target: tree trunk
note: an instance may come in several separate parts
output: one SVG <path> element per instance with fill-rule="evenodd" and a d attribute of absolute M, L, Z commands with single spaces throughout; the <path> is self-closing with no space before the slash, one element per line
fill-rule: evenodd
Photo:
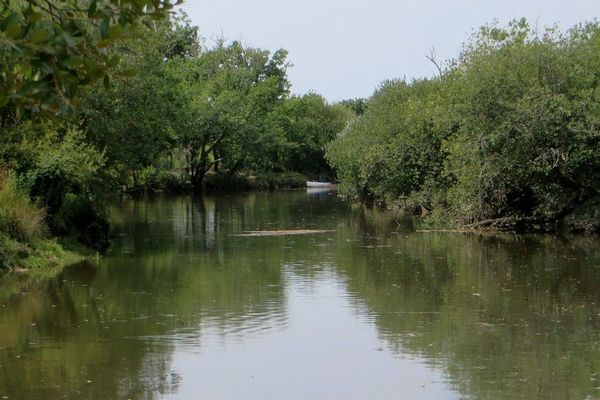
<path fill-rule="evenodd" d="M 194 191 L 200 191 L 202 188 L 203 181 L 205 176 L 208 171 L 208 169 L 205 165 L 199 164 L 193 169 L 193 173 L 191 179 L 191 181 Z"/>

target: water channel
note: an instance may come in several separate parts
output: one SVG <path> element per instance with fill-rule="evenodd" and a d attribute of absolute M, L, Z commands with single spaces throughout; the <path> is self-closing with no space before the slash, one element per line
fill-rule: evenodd
<path fill-rule="evenodd" d="M 380 211 L 342 202 L 332 193 L 278 192 L 194 197 L 167 197 L 123 202 L 115 207 L 112 218 L 115 231 L 112 245 L 105 257 L 67 267 L 56 279 L 41 281 L 6 276 L 0 286 L 0 399 L 370 399 L 600 399 L 600 240 L 588 237 L 545 235 L 470 234 L 417 232 Z M 243 231 L 305 229 L 324 232 L 284 236 L 242 236 Z"/>

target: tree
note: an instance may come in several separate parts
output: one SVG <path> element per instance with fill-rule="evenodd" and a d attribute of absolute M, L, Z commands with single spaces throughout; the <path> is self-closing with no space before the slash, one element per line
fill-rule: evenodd
<path fill-rule="evenodd" d="M 133 176 L 134 186 L 138 184 L 138 171 L 155 164 L 175 147 L 177 140 L 174 124 L 178 119 L 184 102 L 168 73 L 167 68 L 168 63 L 175 59 L 190 59 L 198 55 L 200 45 L 197 28 L 192 26 L 184 13 L 170 19 L 151 23 L 150 27 L 144 26 L 138 27 L 133 37 L 126 42 L 127 47 L 133 51 L 122 60 L 119 70 L 144 71 L 124 79 L 117 79 L 109 89 L 96 84 L 85 98 L 86 106 L 81 113 L 88 140 L 97 147 L 105 150 L 108 164 L 121 178 L 121 184 L 127 184 L 127 175 Z"/>
<path fill-rule="evenodd" d="M 132 28 L 146 18 L 163 18 L 182 0 L 123 0 L 118 2 L 67 0 L 0 0 L 0 52 L 2 59 L 0 66 L 0 109 L 11 105 L 17 118 L 24 113 L 45 113 L 53 115 L 60 111 L 70 110 L 78 104 L 77 97 L 81 87 L 99 81 L 109 84 L 111 72 L 118 64 L 120 57 L 114 48 L 118 41 L 127 36 Z"/>
<path fill-rule="evenodd" d="M 413 196 L 419 198 L 416 205 L 427 208 L 431 207 L 431 196 L 429 186 L 443 185 L 442 173 L 444 157 L 441 147 L 442 141 L 448 133 L 448 123 L 443 97 L 444 89 L 439 80 L 424 80 L 415 82 L 395 81 L 385 82 L 369 101 L 369 106 L 364 115 L 348 126 L 328 148 L 328 160 L 336 169 L 342 181 L 342 187 L 349 196 L 384 201 L 390 203 Z"/>
<path fill-rule="evenodd" d="M 279 131 L 279 135 L 283 140 L 272 142 L 278 144 L 279 150 L 279 155 L 274 156 L 274 152 L 268 153 L 272 159 L 278 160 L 282 169 L 299 172 L 315 176 L 324 175 L 332 176 L 333 174 L 325 158 L 325 148 L 345 126 L 352 117 L 352 112 L 342 105 L 329 105 L 322 96 L 313 93 L 302 96 L 293 97 L 282 103 L 269 115 L 269 119 Z"/>
<path fill-rule="evenodd" d="M 168 70 L 181 97 L 181 108 L 175 125 L 180 144 L 184 153 L 188 173 L 194 188 L 200 188 L 204 177 L 211 167 L 222 161 L 231 170 L 236 170 L 250 161 L 250 149 L 260 130 L 261 120 L 272 107 L 287 95 L 289 85 L 286 78 L 287 54 L 284 50 L 277 51 L 272 55 L 267 51 L 242 47 L 240 43 L 234 42 L 228 45 L 220 41 L 213 49 L 206 51 L 196 58 L 178 58 L 169 63 Z"/>
<path fill-rule="evenodd" d="M 502 27 L 495 25 L 485 26 L 475 35 L 460 57 L 453 76 L 455 110 L 462 118 L 455 138 L 448 145 L 448 166 L 458 177 L 457 185 L 449 192 L 449 200 L 461 221 L 468 222 L 512 216 L 528 217 L 539 220 L 558 220 L 598 195 L 600 175 L 594 172 L 600 170 L 599 111 L 598 105 L 600 66 L 600 25 L 593 23 L 580 25 L 563 34 L 553 28 L 539 33 L 532 31 L 524 19 Z"/>

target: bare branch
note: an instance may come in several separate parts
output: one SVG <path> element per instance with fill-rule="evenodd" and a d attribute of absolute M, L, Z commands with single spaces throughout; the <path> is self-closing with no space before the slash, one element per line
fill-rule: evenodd
<path fill-rule="evenodd" d="M 442 77 L 443 73 L 443 71 L 439 63 L 437 62 L 436 57 L 436 52 L 434 47 L 432 46 L 431 45 L 429 55 L 426 55 L 426 58 L 432 62 L 437 69 L 440 77 Z"/>

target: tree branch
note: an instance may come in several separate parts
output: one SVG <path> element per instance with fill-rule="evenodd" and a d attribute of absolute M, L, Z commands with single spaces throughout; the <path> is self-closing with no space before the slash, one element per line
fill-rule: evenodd
<path fill-rule="evenodd" d="M 426 58 L 432 62 L 437 69 L 440 77 L 442 77 L 443 73 L 443 71 L 439 63 L 437 62 L 436 57 L 436 52 L 434 47 L 432 46 L 431 45 L 429 55 L 426 55 Z"/>

